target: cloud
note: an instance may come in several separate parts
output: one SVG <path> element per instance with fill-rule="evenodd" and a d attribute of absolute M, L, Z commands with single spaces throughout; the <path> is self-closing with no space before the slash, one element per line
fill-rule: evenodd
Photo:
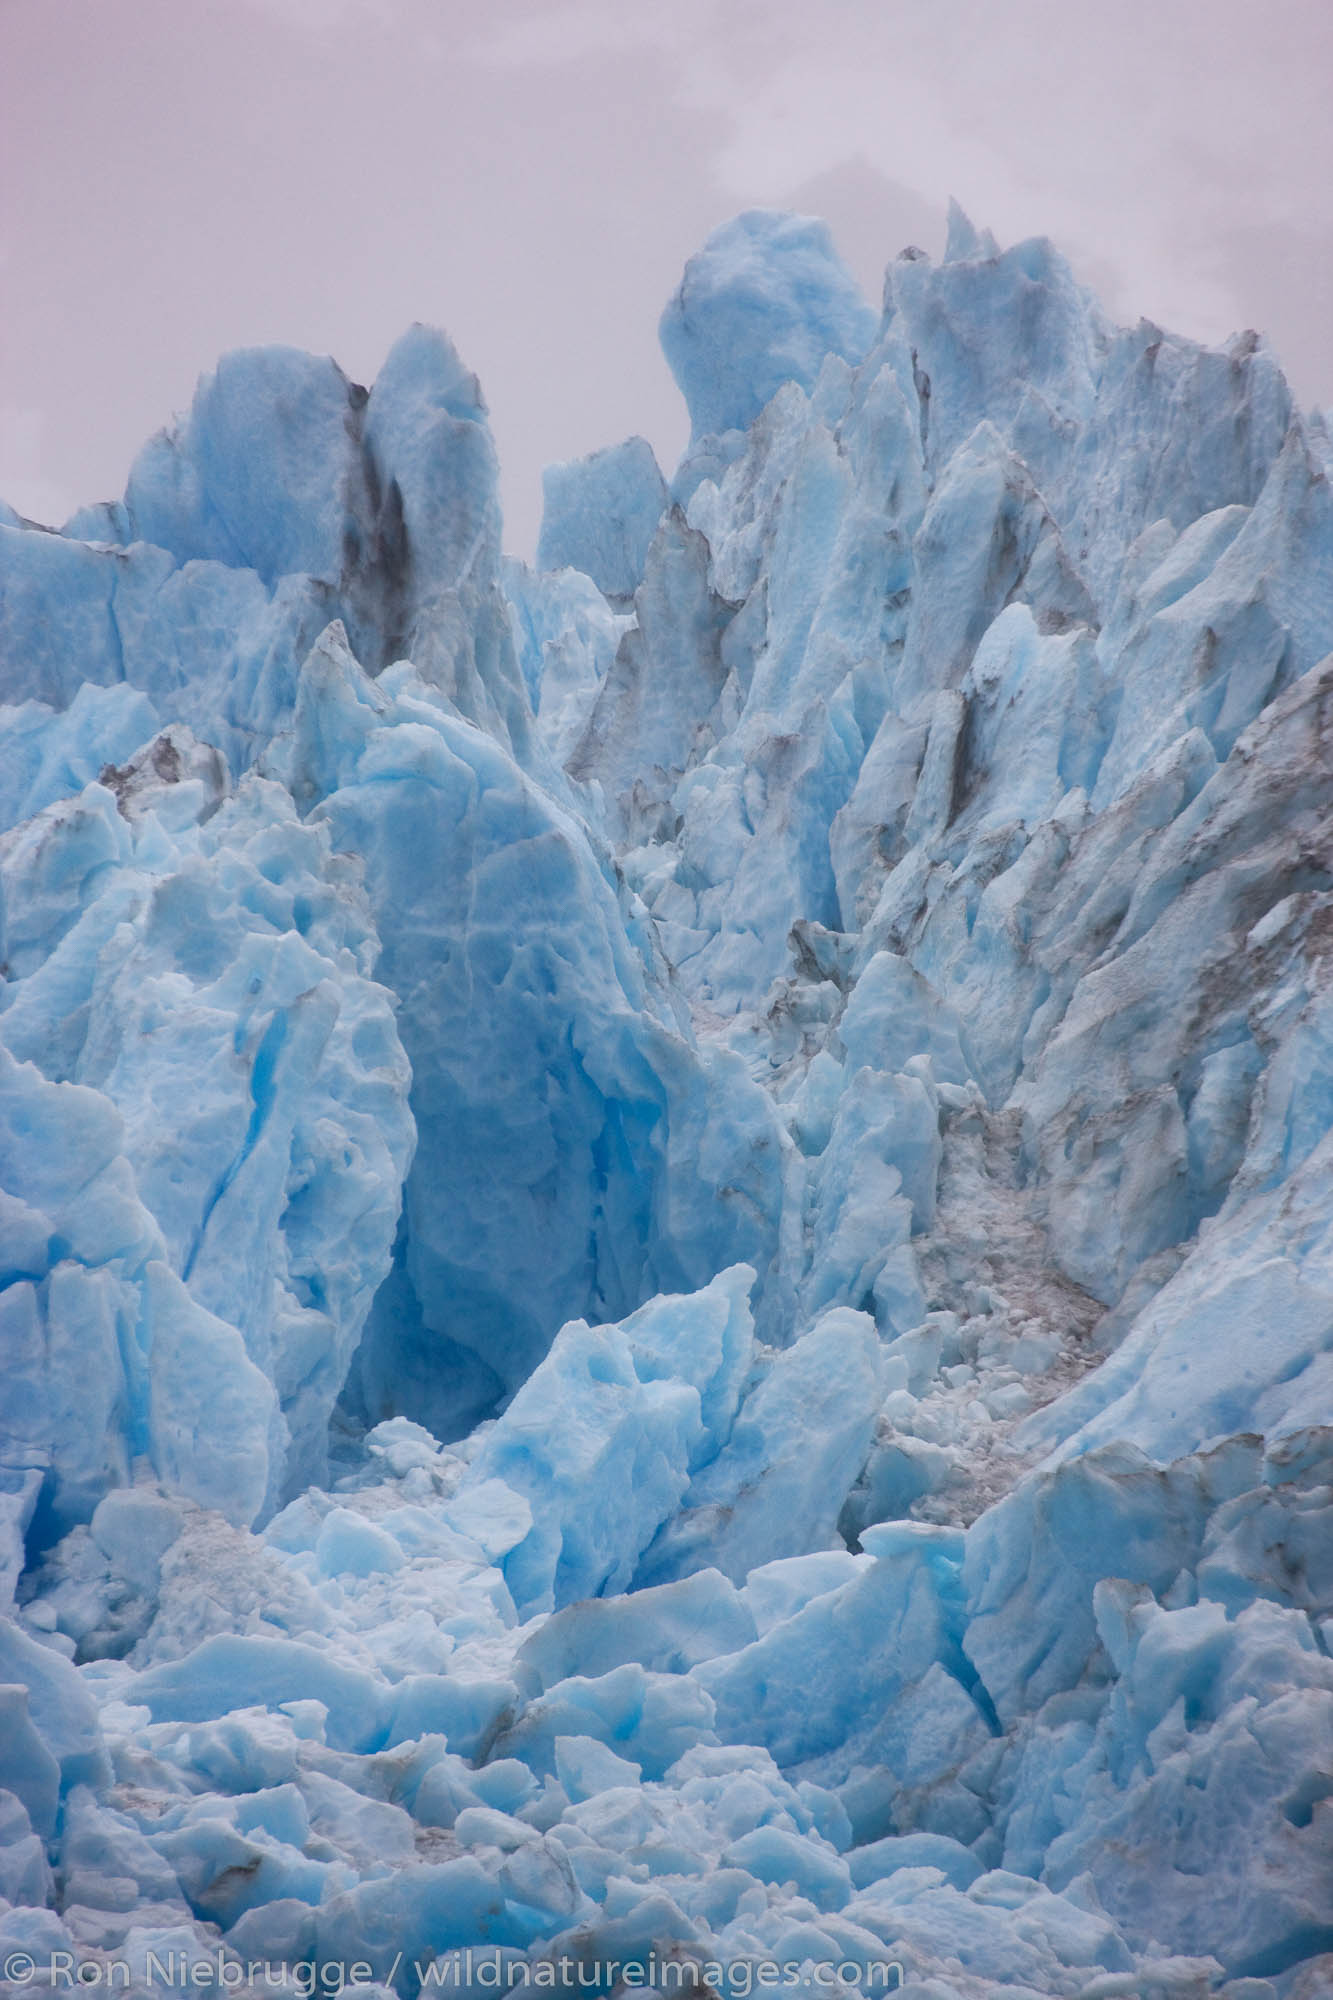
<path fill-rule="evenodd" d="M 1008 8 L 917 0 L 888 9 L 831 4 L 811 19 L 780 4 L 782 31 L 778 59 L 753 63 L 749 86 L 730 97 L 730 131 L 714 169 L 739 200 L 858 155 L 883 175 L 935 199 L 950 191 L 1002 237 L 1048 233 L 1077 257 L 1096 257 L 1117 290 L 1116 306 L 1186 322 L 1186 329 L 1219 338 L 1232 329 L 1236 299 L 1217 243 L 1233 228 L 1305 221 L 1333 231 L 1333 150 L 1319 104 L 1333 66 L 1333 15 L 1312 7 L 1278 8 L 1289 33 L 1254 33 L 1252 10 L 1229 0 L 1177 0 L 1170 8 L 1113 0 L 1093 11 L 1040 0 L 1012 0 Z M 694 66 L 695 83 L 724 108 L 735 67 L 713 63 Z"/>
<path fill-rule="evenodd" d="M 485 25 L 466 37 L 463 47 L 470 60 L 498 68 L 547 67 L 573 64 L 614 51 L 651 50 L 660 54 L 682 56 L 702 34 L 711 35 L 718 9 L 716 0 L 674 0 L 671 7 L 625 6 L 622 0 L 554 0 L 554 4 L 541 4 L 539 0 L 505 0 L 488 15 Z"/>
<path fill-rule="evenodd" d="M 58 525 L 68 518 L 77 504 L 70 493 L 45 474 L 45 415 L 39 408 L 9 405 L 0 407 L 0 498 L 26 518 L 44 525 Z"/>
<path fill-rule="evenodd" d="M 399 11 L 397 0 L 243 0 L 252 10 L 289 29 L 304 33 L 322 33 L 343 28 L 355 22 L 365 20 L 382 22 L 386 26 L 391 25 Z"/>
<path fill-rule="evenodd" d="M 672 6 L 625 6 L 622 0 L 509 0 L 472 50 L 480 61 L 557 68 L 612 49 L 659 66 L 681 105 L 708 115 L 716 138 L 707 164 L 733 205 L 770 201 L 855 162 L 934 208 L 951 193 L 1004 240 L 1051 234 L 1122 317 L 1146 313 L 1195 336 L 1220 340 L 1254 311 L 1233 254 L 1238 237 L 1307 242 L 1326 263 L 1333 243 L 1333 122 L 1326 117 L 1327 78 L 1333 73 L 1333 11 L 1320 0 L 1269 0 L 1260 21 L 1247 0 L 1105 0 L 1095 9 L 1039 0 L 865 0 L 673 0 Z M 1315 272 L 1308 273 L 1308 314 L 1320 305 Z"/>
<path fill-rule="evenodd" d="M 411 318 L 447 324 L 488 387 L 504 472 L 506 509 L 521 547 L 533 539 L 541 464 L 641 430 L 668 461 L 680 445 L 680 400 L 655 347 L 655 320 L 689 253 L 731 212 L 762 203 L 823 214 L 871 298 L 884 266 L 909 239 L 937 252 L 949 193 L 1006 241 L 1049 232 L 1120 319 L 1146 315 L 1208 339 L 1247 323 L 1269 330 L 1302 398 L 1333 399 L 1327 274 L 1333 262 L 1333 126 L 1323 103 L 1333 65 L 1333 9 L 1324 1 L 1166 0 L 1009 0 L 627 0 L 241 0 L 144 0 L 119 11 L 52 0 L 14 14 L 4 243 L 11 253 L 0 342 L 10 413 L 0 425 L 0 491 L 28 514 L 58 518 L 77 500 L 118 489 L 133 451 L 223 347 L 276 338 L 336 353 L 364 380 Z"/>

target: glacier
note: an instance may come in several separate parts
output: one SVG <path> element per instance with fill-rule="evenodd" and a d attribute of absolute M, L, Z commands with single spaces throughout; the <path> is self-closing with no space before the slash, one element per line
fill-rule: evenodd
<path fill-rule="evenodd" d="M 660 326 L 691 436 L 669 476 L 640 437 L 548 471 L 536 563 L 506 555 L 484 396 L 445 334 L 412 327 L 367 391 L 327 359 L 271 347 L 227 356 L 134 464 L 123 497 L 52 529 L 0 509 L 0 1988 L 481 1995 L 537 1984 L 619 1993 L 898 1992 L 923 2000 L 1320 2000 L 1333 1991 L 1333 632 L 1333 443 L 1253 333 L 1216 348 L 1109 319 L 1045 239 L 1002 249 L 954 207 L 942 261 L 904 250 L 872 307 L 814 220 L 756 210 L 719 229 L 688 265 Z"/>

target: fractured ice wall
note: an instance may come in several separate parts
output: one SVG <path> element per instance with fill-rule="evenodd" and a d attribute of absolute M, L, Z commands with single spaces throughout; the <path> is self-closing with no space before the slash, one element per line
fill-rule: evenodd
<path fill-rule="evenodd" d="M 1333 451 L 1253 334 L 1217 350 L 1107 320 L 1048 242 L 1000 249 L 955 211 L 942 264 L 905 251 L 873 311 L 812 221 L 754 211 L 719 230 L 689 264 L 661 325 L 693 434 L 670 483 L 639 439 L 551 472 L 538 567 L 502 558 L 493 451 L 479 388 L 442 334 L 412 328 L 366 393 L 326 360 L 273 349 L 228 357 L 135 465 L 123 500 L 47 531 L 0 512 L 0 1362 L 0 1951 L 121 1953 L 144 1969 L 149 1948 L 370 1963 L 411 2000 L 433 1954 L 485 1943 L 524 1963 L 662 1953 L 735 1972 L 788 1960 L 811 1995 L 825 1967 L 900 1960 L 919 2000 L 1133 1993 L 1314 2000 L 1333 1985 L 1328 1846 L 1333 1777 L 1333 1300 L 1329 797 L 1333 676 Z"/>

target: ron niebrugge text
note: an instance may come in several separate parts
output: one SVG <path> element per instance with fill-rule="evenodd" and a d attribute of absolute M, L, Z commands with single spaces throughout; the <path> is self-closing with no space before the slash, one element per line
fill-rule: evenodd
<path fill-rule="evenodd" d="M 603 1994 L 622 1988 L 726 1996 L 726 2000 L 744 2000 L 757 1989 L 817 1989 L 827 1992 L 896 1992 L 904 1984 L 905 1970 L 898 1961 L 737 1960 L 726 1963 L 685 1958 L 606 1960 L 559 1958 L 529 1961 L 498 1950 L 458 1949 L 433 1957 L 407 1959 L 400 1951 L 389 1965 L 374 1966 L 370 1962 L 239 1960 L 219 1949 L 214 1955 L 148 1949 L 135 1961 L 105 1957 L 80 1959 L 61 1949 L 39 1957 L 26 1952 L 11 1953 L 2 1967 L 4 1982 L 11 1987 L 127 1991 L 153 1987 L 190 1991 L 241 1991 L 255 1985 L 291 1991 L 306 2000 L 368 1985 L 396 1987 L 401 1975 L 421 1990 L 452 1989 L 462 1994 L 473 1988 L 508 1991 L 530 1987 Z"/>

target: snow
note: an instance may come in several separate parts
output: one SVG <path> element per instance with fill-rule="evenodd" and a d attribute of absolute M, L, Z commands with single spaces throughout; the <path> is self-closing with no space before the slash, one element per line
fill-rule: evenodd
<path fill-rule="evenodd" d="M 722 227 L 690 262 L 661 327 L 694 435 L 669 483 L 639 438 L 550 471 L 538 565 L 505 559 L 485 399 L 445 334 L 412 327 L 366 391 L 326 359 L 273 348 L 227 357 L 134 464 L 124 498 L 46 531 L 0 509 L 0 1949 L 152 1992 L 151 1953 L 256 1994 L 312 1960 L 411 2000 L 455 1948 L 526 1978 L 655 1953 L 725 1994 L 777 1980 L 813 1994 L 893 1961 L 917 2000 L 1135 1995 L 1314 2000 L 1333 1982 L 1333 1285 L 1328 820 L 1333 531 L 1323 420 L 1302 416 L 1255 335 L 1209 351 L 1150 326 L 1114 328 L 1048 242 L 1001 248 L 954 209 L 944 261 L 899 257 L 875 313 L 815 222 L 758 211 Z"/>

